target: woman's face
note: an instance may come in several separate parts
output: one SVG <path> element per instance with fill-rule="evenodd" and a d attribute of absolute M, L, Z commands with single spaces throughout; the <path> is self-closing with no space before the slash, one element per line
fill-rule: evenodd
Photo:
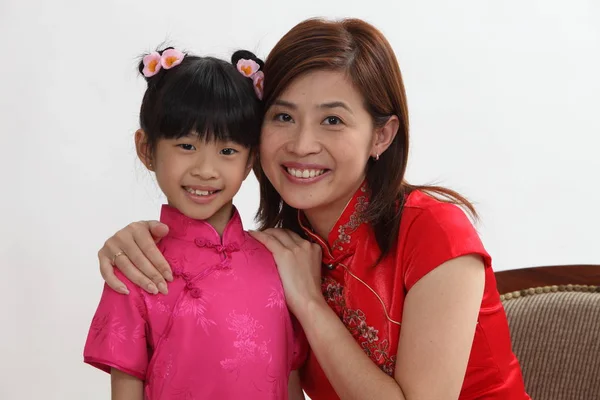
<path fill-rule="evenodd" d="M 364 180 L 367 161 L 371 155 L 375 155 L 374 142 L 374 130 L 371 117 L 363 105 L 363 98 L 344 73 L 331 71 L 314 71 L 301 76 L 292 82 L 267 111 L 262 130 L 260 153 L 261 165 L 267 177 L 288 205 L 306 211 L 322 211 L 340 212 Z"/>

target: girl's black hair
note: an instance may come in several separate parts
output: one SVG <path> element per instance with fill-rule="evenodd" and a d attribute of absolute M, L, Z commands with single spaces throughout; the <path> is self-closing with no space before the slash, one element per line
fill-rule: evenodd
<path fill-rule="evenodd" d="M 249 51 L 239 50 L 232 55 L 230 62 L 211 57 L 202 57 L 186 54 L 181 63 L 167 70 L 163 68 L 155 76 L 145 77 L 142 73 L 144 66 L 142 59 L 139 64 L 138 69 L 147 82 L 148 86 L 143 98 L 140 113 L 140 126 L 146 134 L 150 151 L 154 150 L 159 139 L 175 139 L 194 134 L 207 141 L 217 140 L 230 141 L 252 148 L 258 145 L 263 115 L 263 105 L 255 93 L 252 80 L 244 76 L 237 70 L 236 65 L 239 59 L 251 59 L 258 63 L 262 70 L 264 63 Z M 167 48 L 157 52 L 161 55 Z"/>

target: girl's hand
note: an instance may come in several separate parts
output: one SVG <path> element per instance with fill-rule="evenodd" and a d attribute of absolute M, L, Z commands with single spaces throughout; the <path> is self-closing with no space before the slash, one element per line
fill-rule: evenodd
<path fill-rule="evenodd" d="M 162 293 L 167 295 L 167 285 L 165 280 L 172 281 L 172 273 L 169 265 L 155 244 L 168 233 L 168 227 L 157 221 L 142 221 L 132 223 L 107 240 L 98 254 L 101 275 L 108 285 L 117 292 L 125 294 L 129 293 L 126 287 L 114 274 L 114 267 L 118 268 L 128 279 L 148 292 L 152 294 Z"/>
<path fill-rule="evenodd" d="M 313 301 L 325 302 L 321 291 L 321 265 L 322 259 L 320 246 L 303 239 L 295 233 L 284 229 L 268 229 L 262 232 L 255 231 L 249 232 L 273 253 L 284 289 L 287 305 L 299 320 L 306 310 L 307 305 Z"/>

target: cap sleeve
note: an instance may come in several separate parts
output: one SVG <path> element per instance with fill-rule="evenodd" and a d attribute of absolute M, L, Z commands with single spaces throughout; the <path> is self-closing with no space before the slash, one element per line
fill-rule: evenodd
<path fill-rule="evenodd" d="M 146 309 L 144 301 L 139 291 L 130 281 L 119 272 L 115 271 L 119 279 L 124 282 L 130 291 L 130 295 L 123 295 L 114 291 L 105 284 L 102 296 L 96 312 L 93 318 L 84 349 L 84 362 L 107 372 L 114 368 L 141 379 L 145 379 L 148 361 L 148 354 L 146 336 Z"/>
<path fill-rule="evenodd" d="M 406 267 L 404 278 L 405 287 L 408 291 L 423 277 L 437 267 L 450 260 L 461 256 L 474 254 L 481 256 L 486 267 L 491 267 L 491 258 L 485 249 L 475 228 L 464 212 L 456 205 L 445 203 L 439 203 L 423 210 L 414 220 L 408 230 L 405 245 L 403 263 Z"/>

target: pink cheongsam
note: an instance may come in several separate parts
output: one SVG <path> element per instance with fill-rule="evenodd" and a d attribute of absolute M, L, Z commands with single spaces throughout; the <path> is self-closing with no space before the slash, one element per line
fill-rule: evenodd
<path fill-rule="evenodd" d="M 244 231 L 239 215 L 236 210 L 221 236 L 206 221 L 190 219 L 171 206 L 164 205 L 159 219 L 170 227 L 169 234 L 159 242 L 159 247 L 173 270 L 174 280 L 169 286 L 169 295 L 149 295 L 116 271 L 117 275 L 128 287 L 130 295 L 118 294 L 106 286 L 91 325 L 84 351 L 84 361 L 107 372 L 114 368 L 144 380 L 145 399 L 286 399 L 289 374 L 304 362 L 307 348 L 306 341 L 298 325 L 289 314 L 275 263 L 269 251 Z"/>

